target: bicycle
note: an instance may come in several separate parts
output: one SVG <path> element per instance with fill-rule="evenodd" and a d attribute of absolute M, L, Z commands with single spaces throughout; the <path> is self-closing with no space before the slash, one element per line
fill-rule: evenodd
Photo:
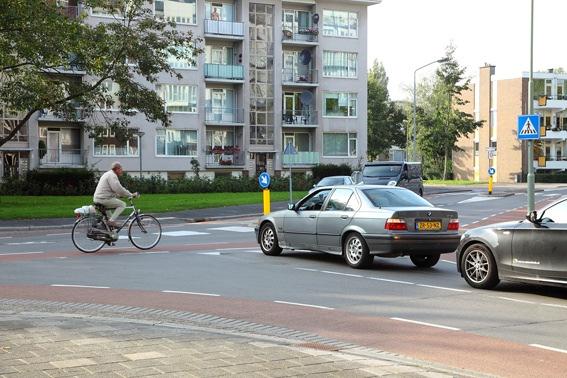
<path fill-rule="evenodd" d="M 132 197 L 129 197 L 130 206 L 125 207 L 133 210 L 120 226 L 116 227 L 112 227 L 107 223 L 108 219 L 107 210 L 103 205 L 94 203 L 95 213 L 90 211 L 85 214 L 79 214 L 77 219 L 73 226 L 72 233 L 72 241 L 76 248 L 83 252 L 88 253 L 98 252 L 105 244 L 112 246 L 118 239 L 118 233 L 128 225 L 128 237 L 130 241 L 136 248 L 144 250 L 150 249 L 157 245 L 161 238 L 162 233 L 161 224 L 154 216 L 140 213 L 140 210 L 135 207 Z"/>

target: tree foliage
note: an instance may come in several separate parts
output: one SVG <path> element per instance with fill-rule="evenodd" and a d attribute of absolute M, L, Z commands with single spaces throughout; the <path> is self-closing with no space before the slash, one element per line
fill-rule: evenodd
<path fill-rule="evenodd" d="M 394 145 L 404 149 L 406 141 L 404 123 L 405 116 L 402 110 L 394 102 L 390 101 L 389 95 L 387 87 L 388 83 L 388 78 L 382 64 L 375 60 L 368 74 L 368 156 L 371 161 L 378 156 L 386 152 Z"/>
<path fill-rule="evenodd" d="M 469 102 L 463 99 L 463 93 L 469 90 L 470 79 L 464 77 L 465 69 L 459 65 L 454 56 L 455 47 L 449 46 L 446 51 L 445 62 L 437 69 L 434 81 L 422 100 L 420 108 L 417 113 L 418 131 L 418 144 L 421 151 L 425 174 L 430 178 L 439 177 L 446 179 L 451 170 L 451 161 L 452 151 L 457 150 L 457 140 L 461 137 L 469 134 L 482 125 L 482 121 L 475 121 L 473 115 L 460 110 Z M 427 84 L 422 87 L 427 88 Z"/>
<path fill-rule="evenodd" d="M 11 133 L 0 140 L 0 146 L 9 141 L 35 113 L 47 109 L 69 121 L 88 120 L 85 125 L 93 137 L 101 132 L 102 127 L 111 127 L 119 134 L 123 134 L 134 114 L 143 113 L 148 121 L 168 126 L 170 121 L 162 100 L 151 87 L 157 82 L 158 74 L 163 72 L 179 79 L 181 75 L 168 66 L 168 56 L 193 61 L 202 51 L 198 46 L 199 41 L 190 33 L 176 30 L 175 23 L 156 19 L 150 5 L 154 2 L 147 0 L 82 0 L 83 7 L 105 7 L 114 16 L 96 24 L 85 21 L 85 14 L 73 13 L 77 8 L 61 7 L 54 1 L 1 0 L 0 5 L 0 103 L 22 115 L 20 122 L 12 129 Z M 106 84 L 109 80 L 117 84 L 118 112 L 107 113 L 99 110 L 113 98 Z M 68 74 L 72 70 L 84 71 L 84 80 Z"/>

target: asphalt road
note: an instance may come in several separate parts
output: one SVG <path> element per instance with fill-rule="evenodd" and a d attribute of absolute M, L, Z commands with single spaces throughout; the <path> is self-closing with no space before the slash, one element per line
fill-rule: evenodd
<path fill-rule="evenodd" d="M 413 357 L 485 373 L 509 376 L 564 375 L 567 365 L 567 289 L 545 288 L 505 282 L 492 291 L 472 290 L 457 273 L 453 254 L 445 255 L 434 269 L 416 269 L 408 258 L 376 259 L 369 270 L 352 270 L 340 257 L 311 252 L 287 251 L 278 257 L 264 257 L 254 239 L 254 219 L 237 220 L 165 226 L 161 243 L 151 251 L 138 251 L 122 238 L 115 246 L 93 254 L 84 254 L 74 250 L 68 230 L 0 234 L 0 297 L 151 306 L 189 310 L 293 328 Z M 458 210 L 462 228 L 513 218 L 521 218 L 526 201 L 525 194 L 488 198 L 476 192 L 432 195 L 428 197 L 432 204 Z M 541 206 L 567 193 L 566 189 L 537 192 L 536 201 Z"/>

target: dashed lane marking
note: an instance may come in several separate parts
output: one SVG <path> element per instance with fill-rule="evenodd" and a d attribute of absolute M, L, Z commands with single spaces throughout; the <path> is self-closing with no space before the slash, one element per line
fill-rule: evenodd
<path fill-rule="evenodd" d="M 55 244 L 55 242 L 41 241 L 30 241 L 28 242 L 20 242 L 6 243 L 6 245 L 25 245 L 42 244 Z"/>
<path fill-rule="evenodd" d="M 529 344 L 530 346 L 538 348 L 561 353 L 566 353 L 567 355 L 567 350 L 551 347 L 539 344 Z"/>
<path fill-rule="evenodd" d="M 65 287 L 84 288 L 103 289 L 110 289 L 110 287 L 102 286 L 97 286 L 81 285 L 63 284 L 52 284 L 49 286 L 56 287 Z"/>
<path fill-rule="evenodd" d="M 330 271 L 321 271 L 321 273 L 323 273 L 337 275 L 351 277 L 359 278 L 363 278 L 363 276 L 362 275 L 354 274 L 350 274 L 338 272 Z"/>
<path fill-rule="evenodd" d="M 482 197 L 479 196 L 475 197 L 458 202 L 458 204 L 470 203 L 486 201 L 494 200 L 498 198 L 499 197 Z"/>
<path fill-rule="evenodd" d="M 458 328 L 441 325 L 431 323 L 423 322 L 408 319 L 393 317 L 389 319 L 405 322 L 433 327 L 438 328 L 455 331 L 460 331 L 460 329 Z"/>
<path fill-rule="evenodd" d="M 71 235 L 71 233 L 55 233 L 51 234 L 47 234 L 44 236 L 62 236 Z"/>
<path fill-rule="evenodd" d="M 211 233 L 192 231 L 169 231 L 165 232 L 162 232 L 162 235 L 167 236 L 171 236 L 175 237 L 182 236 L 189 236 L 204 235 L 208 235 Z"/>
<path fill-rule="evenodd" d="M 373 277 L 364 277 L 371 280 L 382 281 L 386 282 L 404 284 L 411 285 L 415 285 L 415 283 L 406 281 L 397 280 L 381 278 Z"/>
<path fill-rule="evenodd" d="M 254 228 L 250 227 L 238 226 L 228 226 L 226 227 L 208 228 L 208 230 L 216 230 L 223 231 L 236 232 L 243 233 L 254 232 Z"/>
<path fill-rule="evenodd" d="M 507 297 L 500 297 L 500 296 L 496 298 L 500 299 L 515 302 L 529 304 L 536 304 L 536 302 L 529 301 L 525 300 L 516 299 Z"/>
<path fill-rule="evenodd" d="M 5 253 L 1 253 L 0 256 L 18 255 L 22 255 L 37 254 L 41 254 L 45 252 L 41 251 L 37 251 L 35 252 L 23 252 Z"/>
<path fill-rule="evenodd" d="M 467 290 L 450 288 L 431 285 L 421 284 L 415 284 L 418 286 L 422 287 L 438 289 L 443 290 L 458 292 L 471 293 L 472 291 Z"/>
<path fill-rule="evenodd" d="M 324 306 L 316 305 L 301 303 L 291 302 L 275 300 L 274 303 L 284 304 L 296 306 L 300 306 L 314 308 L 322 309 L 327 310 L 334 310 L 334 308 Z"/>
<path fill-rule="evenodd" d="M 182 294 L 195 295 L 201 296 L 205 296 L 220 297 L 220 295 L 218 294 L 207 293 L 197 292 L 177 291 L 171 290 L 163 290 L 162 293 Z"/>

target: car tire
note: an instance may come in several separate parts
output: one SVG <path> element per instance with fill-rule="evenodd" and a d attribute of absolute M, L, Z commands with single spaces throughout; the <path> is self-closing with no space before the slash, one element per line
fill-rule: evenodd
<path fill-rule="evenodd" d="M 467 247 L 460 261 L 462 274 L 469 285 L 475 288 L 484 289 L 490 289 L 494 287 L 499 283 L 499 279 L 495 260 L 490 250 L 484 245 L 480 243 L 476 243 Z"/>
<path fill-rule="evenodd" d="M 260 230 L 259 237 L 259 241 L 262 252 L 266 255 L 272 256 L 276 256 L 281 254 L 282 250 L 279 245 L 276 231 L 272 223 L 265 223 Z"/>
<path fill-rule="evenodd" d="M 347 264 L 351 267 L 357 269 L 362 269 L 368 267 L 372 263 L 374 256 L 369 254 L 369 249 L 363 237 L 359 234 L 354 232 L 347 235 L 343 243 L 343 256 Z"/>
<path fill-rule="evenodd" d="M 440 259 L 440 254 L 432 254 L 428 255 L 410 255 L 410 258 L 412 262 L 416 267 L 423 268 L 430 268 L 436 265 Z"/>

